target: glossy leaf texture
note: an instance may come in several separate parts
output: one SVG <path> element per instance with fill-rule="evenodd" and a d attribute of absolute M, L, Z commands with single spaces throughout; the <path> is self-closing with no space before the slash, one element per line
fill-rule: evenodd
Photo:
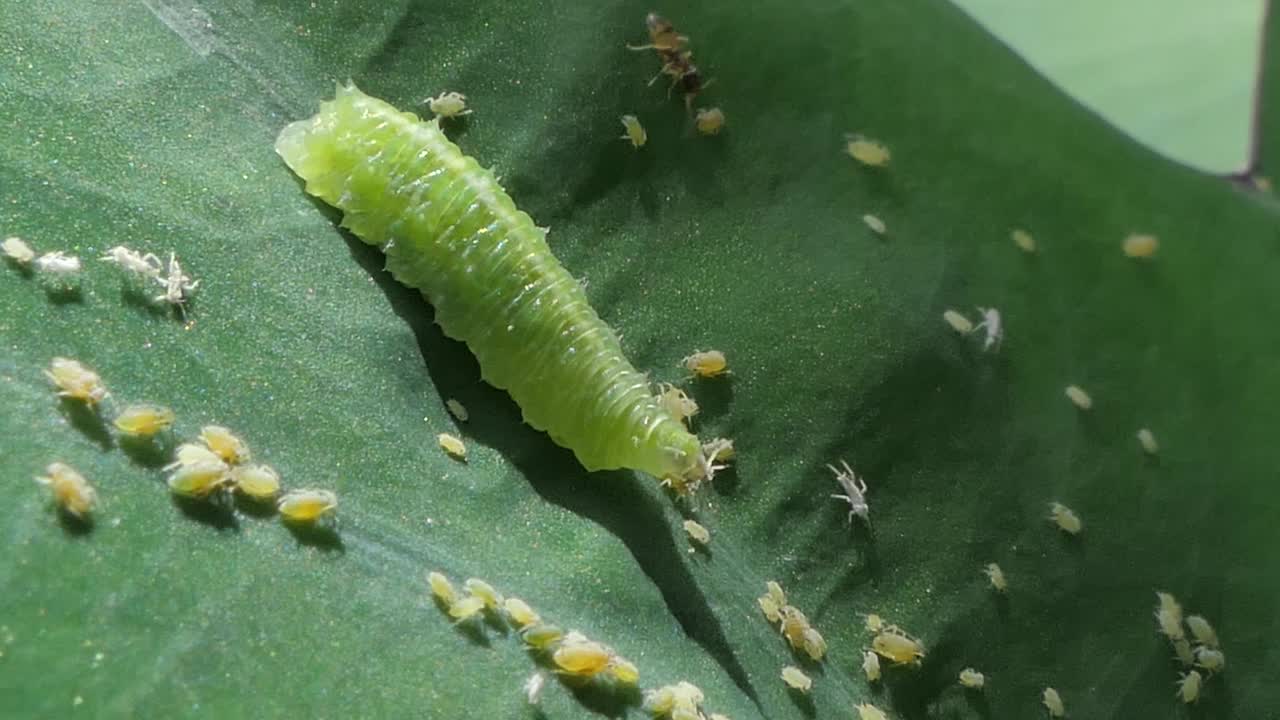
<path fill-rule="evenodd" d="M 699 137 L 678 96 L 667 97 L 656 56 L 624 47 L 644 41 L 644 4 L 563 2 L 148 2 L 124 6 L 38 0 L 8 14 L 0 59 L 0 234 L 81 256 L 86 264 L 75 290 L 8 265 L 0 277 L 0 538 L 0 695 L 16 716 L 535 717 L 520 687 L 538 666 L 501 624 L 455 627 L 427 596 L 426 571 L 484 579 L 562 625 L 609 644 L 640 667 L 642 688 L 688 679 L 706 691 L 706 711 L 744 718 L 851 717 L 855 702 L 873 702 L 896 718 L 1035 717 L 1043 687 L 1057 687 L 1074 718 L 1174 717 L 1177 666 L 1154 626 L 1155 590 L 1167 590 L 1216 624 L 1229 664 L 1206 684 L 1196 717 L 1249 718 L 1272 709 L 1280 502 L 1276 487 L 1280 337 L 1267 324 L 1280 312 L 1278 221 L 1269 199 L 1157 158 L 1067 99 L 950 4 L 934 1 L 735 4 L 667 10 L 711 83 L 696 105 L 722 107 L 728 123 L 718 137 Z M 430 306 L 382 272 L 383 257 L 337 229 L 338 213 L 310 200 L 271 149 L 276 133 L 348 80 L 404 109 L 449 89 L 465 93 L 475 113 L 448 125 L 451 138 L 497 173 L 520 207 L 551 229 L 550 242 L 642 371 L 686 386 L 702 407 L 697 431 L 736 439 L 740 461 L 687 505 L 676 503 L 648 476 L 583 472 L 568 453 L 524 425 L 508 396 L 482 384 L 472 356 L 433 326 Z M 174 502 L 163 483 L 167 453 L 122 442 L 105 422 L 57 400 L 41 371 L 54 356 L 75 357 L 99 371 L 112 394 L 103 416 L 131 402 L 158 402 L 176 410 L 175 442 L 214 422 L 234 429 L 287 486 L 333 489 L 340 499 L 336 532 L 290 531 L 268 512 Z M 178 258 L 201 284 L 184 321 L 147 300 L 157 293 L 96 259 L 117 244 Z M 859 669 L 865 613 L 877 612 L 924 640 L 928 653 L 920 669 L 887 668 L 882 689 L 868 686 Z M 755 606 L 767 579 L 778 579 L 831 646 L 821 668 L 797 659 Z M 58 459 L 96 484 L 102 502 L 91 530 L 60 522 L 33 477 Z M 541 701 L 545 717 L 643 716 L 635 695 L 552 680 Z M 941 321 L 948 307 L 976 317 L 976 306 L 999 308 L 1005 323 L 1004 345 L 991 354 Z M 849 524 L 828 464 L 845 459 L 867 480 L 871 522 Z M 687 382 L 679 358 L 709 347 L 729 354 L 732 376 Z M 843 152 L 845 133 L 865 133 L 891 148 L 888 168 L 862 168 Z M 1081 536 L 1066 538 L 1045 520 L 1052 500 L 1071 506 L 1084 520 Z M 1134 231 L 1160 236 L 1160 253 L 1146 262 L 1124 257 L 1120 242 Z M 778 675 L 785 664 L 804 666 L 816 682 L 809 696 L 789 693 Z M 650 139 L 640 150 L 622 139 L 621 115 L 638 115 Z M 709 548 L 692 552 L 681 525 L 692 517 L 711 531 Z M 445 431 L 469 443 L 466 463 L 447 458 L 435 441 Z M 985 693 L 964 693 L 955 680 L 966 665 L 987 673 Z M 997 598 L 980 570 L 991 561 L 1003 566 L 1010 590 Z M 1134 434 L 1146 425 L 1161 442 L 1159 459 L 1144 458 Z M 1062 394 L 1069 383 L 1089 390 L 1094 409 L 1078 412 Z M 1016 226 L 1035 236 L 1041 252 L 1026 256 L 1008 238 Z M 469 409 L 466 424 L 446 412 L 449 397 Z M 868 212 L 887 224 L 883 237 L 862 222 Z"/>

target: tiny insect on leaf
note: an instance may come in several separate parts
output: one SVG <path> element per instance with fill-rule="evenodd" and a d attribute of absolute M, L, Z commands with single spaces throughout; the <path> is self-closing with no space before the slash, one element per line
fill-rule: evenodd
<path fill-rule="evenodd" d="M 136 437 L 151 437 L 171 427 L 175 420 L 175 414 L 170 408 L 154 405 L 132 405 L 127 407 L 118 414 L 113 421 L 114 426 L 122 433 Z"/>

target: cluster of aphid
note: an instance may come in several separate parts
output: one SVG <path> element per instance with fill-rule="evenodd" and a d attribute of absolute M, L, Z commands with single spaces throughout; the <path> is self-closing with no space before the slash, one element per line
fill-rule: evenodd
<path fill-rule="evenodd" d="M 279 476 L 270 466 L 249 464 L 250 454 L 247 445 L 227 428 L 210 424 L 200 431 L 201 444 L 187 443 L 177 447 L 175 462 L 165 467 L 170 473 L 167 483 L 172 492 L 185 497 L 204 500 L 224 500 L 232 490 L 258 503 L 278 500 L 276 507 L 284 519 L 295 522 L 313 522 L 330 516 L 337 506 L 336 494 L 326 490 L 296 490 L 279 497 L 281 488 Z M 76 360 L 56 356 L 44 373 L 56 387 L 59 396 L 82 403 L 95 413 L 110 395 L 99 374 Z M 97 494 L 85 478 L 64 463 L 52 463 L 37 481 L 49 487 L 59 508 L 78 519 L 87 521 L 97 501 Z M 131 404 L 115 415 L 111 422 L 122 435 L 135 441 L 152 441 L 173 426 L 176 416 L 170 408 L 153 404 Z"/>
<path fill-rule="evenodd" d="M 669 487 L 679 496 L 686 497 L 696 491 L 702 482 L 712 480 L 716 472 L 725 468 L 724 464 L 735 459 L 736 451 L 732 440 L 724 438 L 715 438 L 703 444 L 698 472 L 690 476 L 662 478 L 663 485 Z M 676 420 L 688 428 L 691 420 L 699 411 L 698 403 L 681 389 L 666 383 L 658 385 L 657 399 L 660 405 Z M 717 378 L 729 374 L 727 359 L 723 351 L 711 350 L 707 351 L 697 351 L 681 360 L 681 365 L 696 378 Z M 696 530 L 702 527 L 695 522 L 693 529 L 686 523 L 686 530 L 697 540 L 700 536 Z"/>
<path fill-rule="evenodd" d="M 688 48 L 689 38 L 678 33 L 670 21 L 654 13 L 650 13 L 644 22 L 651 42 L 643 45 L 627 45 L 628 49 L 638 51 L 653 50 L 662 63 L 661 71 L 649 82 L 650 86 L 665 74 L 672 78 L 669 92 L 678 86 L 685 100 L 686 110 L 694 116 L 694 126 L 700 135 L 716 135 L 724 128 L 725 116 L 719 107 L 701 108 L 694 115 L 692 105 L 697 95 L 711 83 L 703 81 L 693 59 L 692 52 Z M 647 143 L 647 133 L 636 115 L 622 115 L 621 121 L 625 131 L 621 139 L 627 140 L 637 149 Z"/>
<path fill-rule="evenodd" d="M 475 578 L 467 579 L 463 585 L 465 592 L 459 592 L 444 574 L 432 570 L 427 577 L 428 586 L 439 607 L 458 623 L 476 621 L 487 616 L 495 620 L 503 619 L 519 633 L 525 645 L 562 677 L 579 681 L 593 681 L 609 683 L 621 689 L 637 687 L 640 675 L 638 668 L 607 645 L 590 639 L 578 631 L 565 631 L 554 625 L 544 622 L 540 615 L 524 601 L 515 597 L 505 597 L 489 583 Z M 537 672 L 524 686 L 529 704 L 537 704 L 546 678 Z"/>
<path fill-rule="evenodd" d="M 789 604 L 785 593 L 778 582 L 771 580 L 766 582 L 766 592 L 757 598 L 757 603 L 769 623 L 777 623 L 779 631 L 795 652 L 803 652 L 813 662 L 821 662 L 827 651 L 827 643 L 819 631 L 811 625 L 803 612 L 793 605 Z M 790 672 L 784 667 L 783 679 L 790 686 L 807 692 L 810 684 L 807 678 L 798 669 L 790 668 L 795 672 Z"/>
<path fill-rule="evenodd" d="M 191 499 L 225 503 L 234 492 L 254 502 L 265 503 L 273 502 L 284 520 L 297 523 L 312 523 L 332 518 L 338 503 L 336 494 L 329 490 L 299 489 L 283 494 L 279 474 L 267 464 L 250 464 L 251 454 L 246 443 L 227 428 L 215 425 L 202 427 L 199 437 L 200 443 L 184 443 L 177 448 L 175 461 L 164 468 L 170 473 L 166 483 L 174 494 Z"/>
<path fill-rule="evenodd" d="M 681 681 L 675 684 L 663 686 L 645 693 L 643 708 L 658 718 L 668 718 L 672 720 L 729 720 L 728 716 L 718 713 L 703 714 L 700 707 L 705 700 L 704 694 L 700 688 L 686 681 Z"/>
<path fill-rule="evenodd" d="M 171 253 L 167 266 L 152 253 L 141 254 L 122 245 L 110 249 L 101 260 L 115 264 L 132 276 L 141 279 L 151 279 L 164 288 L 162 292 L 151 299 L 155 302 L 164 303 L 177 308 L 185 315 L 185 306 L 200 283 L 185 273 L 175 255 Z M 11 263 L 23 269 L 33 266 L 41 273 L 56 279 L 62 285 L 69 285 L 79 276 L 82 266 L 79 258 L 60 251 L 53 251 L 37 257 L 33 249 L 19 237 L 9 237 L 0 243 L 0 250 Z"/>
<path fill-rule="evenodd" d="M 1210 623 L 1201 615 L 1183 616 L 1183 608 L 1172 594 L 1162 591 L 1157 593 L 1158 603 L 1154 614 L 1159 632 L 1167 638 L 1179 662 L 1190 670 L 1181 675 L 1177 683 L 1176 696 L 1185 703 L 1197 702 L 1205 678 L 1199 670 L 1204 670 L 1210 677 L 1224 669 L 1226 660 L 1216 632 Z M 1188 641 L 1186 629 L 1190 631 L 1191 639 Z"/>

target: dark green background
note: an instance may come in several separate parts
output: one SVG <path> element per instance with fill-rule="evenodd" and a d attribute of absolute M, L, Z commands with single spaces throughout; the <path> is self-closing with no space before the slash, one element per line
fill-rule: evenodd
<path fill-rule="evenodd" d="M 0 232 L 87 258 L 78 297 L 7 267 L 0 279 L 0 539 L 0 696 L 14 716 L 532 717 L 519 688 L 534 666 L 514 637 L 489 628 L 480 639 L 452 628 L 425 595 L 425 571 L 483 577 L 564 625 L 611 644 L 640 667 L 646 688 L 687 678 L 707 691 L 707 710 L 743 718 L 849 717 L 854 701 L 872 701 L 901 718 L 1036 717 L 1042 687 L 1057 686 L 1074 718 L 1256 718 L 1275 707 L 1279 501 L 1276 488 L 1280 229 L 1274 200 L 1157 158 L 1066 98 L 949 4 L 928 0 L 663 8 L 688 35 L 729 126 L 717 139 L 696 137 L 678 100 L 645 85 L 658 60 L 623 46 L 644 40 L 639 3 L 241 2 L 105 4 L 39 0 L 8 8 L 0 56 Z M 382 257 L 336 230 L 336 215 L 309 200 L 270 148 L 276 133 L 347 79 L 403 108 L 448 88 L 466 93 L 476 113 L 450 131 L 541 225 L 638 366 L 664 382 L 680 380 L 679 358 L 698 348 L 726 350 L 736 373 L 726 381 L 692 383 L 701 434 L 735 437 L 741 462 L 685 509 L 713 532 L 709 554 L 688 554 L 680 511 L 647 476 L 583 472 L 568 453 L 524 426 L 507 396 L 484 385 L 466 348 L 441 337 L 424 302 L 381 272 Z M 153 455 L 125 450 L 100 427 L 58 404 L 40 371 L 55 354 L 76 357 L 101 371 L 116 401 L 171 404 L 183 439 L 211 421 L 234 427 L 289 485 L 335 488 L 342 501 L 338 536 L 291 533 L 273 519 L 175 506 Z M 1229 664 L 1189 712 L 1172 698 L 1177 671 L 1150 615 L 1160 588 L 1217 624 Z M 118 243 L 179 257 L 202 283 L 188 326 L 152 309 L 97 255 Z M 809 700 L 787 694 L 777 672 L 794 658 L 754 605 L 766 579 L 779 579 L 832 646 Z M 924 638 L 930 654 L 921 670 L 887 672 L 884 689 L 869 689 L 859 672 L 862 614 L 875 610 Z M 30 477 L 53 459 L 69 462 L 97 483 L 103 504 L 91 534 L 67 533 Z M 943 309 L 996 305 L 1009 326 L 1001 353 L 985 355 L 940 322 Z M 869 480 L 873 525 L 848 527 L 827 464 L 844 457 Z M 629 712 L 623 698 L 551 684 L 543 701 L 548 719 Z M 862 169 L 840 151 L 846 131 L 880 137 L 894 152 L 888 171 Z M 1134 230 L 1161 236 L 1161 255 L 1147 264 L 1122 257 L 1119 241 Z M 1086 531 L 1068 541 L 1043 519 L 1055 498 L 1079 511 Z M 638 114 L 651 139 L 640 152 L 619 139 L 622 113 Z M 445 458 L 433 438 L 457 431 L 471 444 L 466 466 Z M 968 664 L 989 674 L 985 696 L 965 696 L 954 678 Z M 979 569 L 996 560 L 1011 584 L 1007 599 L 993 598 Z M 1146 424 L 1165 447 L 1158 462 L 1143 458 L 1133 433 Z M 1081 416 L 1061 394 L 1073 382 L 1092 392 L 1096 410 Z M 1015 225 L 1031 230 L 1044 252 L 1025 257 L 1007 239 Z M 457 427 L 442 404 L 460 398 L 473 420 Z M 888 237 L 873 236 L 860 221 L 870 211 L 888 222 Z"/>

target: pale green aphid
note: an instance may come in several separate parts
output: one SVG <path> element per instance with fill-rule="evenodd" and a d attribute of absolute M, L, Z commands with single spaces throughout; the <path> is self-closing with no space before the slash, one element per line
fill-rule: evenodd
<path fill-rule="evenodd" d="M 523 411 L 524 420 L 570 450 L 587 470 L 631 468 L 665 479 L 679 492 L 688 492 L 714 472 L 697 439 L 665 411 L 650 391 L 648 381 L 624 356 L 616 333 L 595 314 L 579 284 L 551 253 L 542 230 L 514 204 L 489 171 L 461 152 L 440 130 L 438 122 L 425 122 L 347 84 L 314 117 L 287 125 L 276 139 L 275 150 L 306 183 L 306 191 L 344 210 L 343 226 L 386 253 L 388 268 L 399 281 L 420 289 L 435 309 L 435 319 L 448 337 L 465 341 L 478 360 L 485 381 L 509 392 Z"/>

